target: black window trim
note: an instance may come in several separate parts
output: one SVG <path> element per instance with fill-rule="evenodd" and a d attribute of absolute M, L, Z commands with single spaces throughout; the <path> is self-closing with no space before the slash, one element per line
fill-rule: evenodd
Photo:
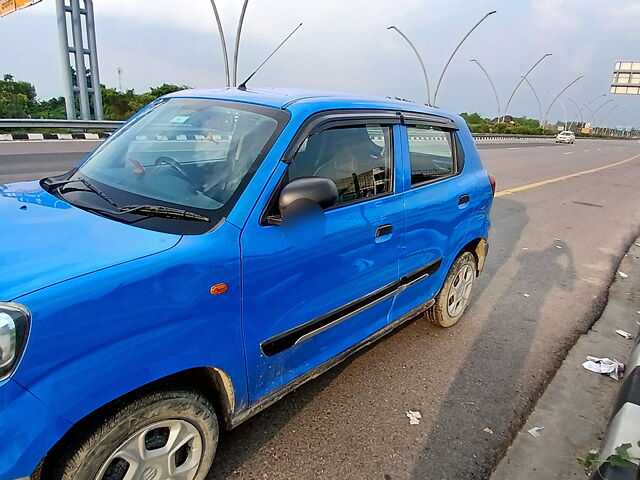
<path fill-rule="evenodd" d="M 411 164 L 408 128 L 416 126 L 435 127 L 440 129 L 445 132 L 450 134 L 452 139 L 452 151 L 453 161 L 456 171 L 447 175 L 410 185 L 410 189 L 412 190 L 443 181 L 460 175 L 464 168 L 464 151 L 461 146 L 458 136 L 458 128 L 448 128 L 440 125 L 436 125 L 429 121 L 412 121 L 408 124 L 405 117 L 404 125 L 409 157 L 409 171 L 411 171 Z"/>
<path fill-rule="evenodd" d="M 281 162 L 290 165 L 299 149 L 306 139 L 313 134 L 320 133 L 331 128 L 368 125 L 373 124 L 390 127 L 390 139 L 391 169 L 393 173 L 391 191 L 341 204 L 325 209 L 326 212 L 335 210 L 371 200 L 377 200 L 395 194 L 396 183 L 395 178 L 395 168 L 396 164 L 395 151 L 395 142 L 393 126 L 402 124 L 402 113 L 395 110 L 354 109 L 346 110 L 331 110 L 319 112 L 309 117 L 297 131 L 282 157 Z M 288 167 L 272 192 L 260 217 L 260 225 L 265 226 L 275 225 L 269 219 L 275 208 L 278 195 L 288 180 Z"/>

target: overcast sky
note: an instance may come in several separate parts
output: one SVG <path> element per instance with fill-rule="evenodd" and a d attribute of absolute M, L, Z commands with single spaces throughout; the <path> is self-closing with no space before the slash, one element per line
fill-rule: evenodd
<path fill-rule="evenodd" d="M 487 81 L 470 59 L 477 57 L 495 79 L 503 105 L 521 75 L 546 52 L 554 53 L 529 77 L 542 98 L 544 111 L 557 92 L 581 74 L 586 76 L 565 94 L 581 105 L 596 96 L 608 92 L 614 62 L 621 60 L 640 60 L 640 0 L 344 0 L 251 0 L 246 15 L 239 62 L 240 77 L 248 75 L 299 21 L 305 25 L 252 81 L 253 86 L 280 86 L 347 91 L 384 96 L 397 96 L 425 103 L 425 86 L 419 66 L 407 44 L 398 34 L 385 28 L 396 24 L 413 40 L 425 60 L 433 90 L 444 64 L 459 38 L 489 10 L 499 10 L 475 31 L 457 55 L 445 77 L 438 100 L 439 106 L 457 112 L 479 112 L 485 116 L 495 116 L 496 103 Z M 141 91 L 165 82 L 200 87 L 219 87 L 224 85 L 221 49 L 209 0 L 94 0 L 102 84 L 117 86 L 117 67 L 123 68 L 123 86 Z M 61 86 L 54 0 L 44 0 L 39 4 L 0 19 L 0 71 L 34 83 L 41 98 L 61 95 Z M 611 122 L 640 125 L 640 96 L 617 96 L 599 112 L 605 113 L 615 104 L 620 105 L 611 115 Z M 538 105 L 525 84 L 517 94 L 508 113 L 538 118 Z M 242 0 L 218 0 L 230 46 L 232 42 Z M 552 119 L 565 119 L 559 104 L 551 109 Z M 575 107 L 565 98 L 569 118 L 577 118 Z"/>

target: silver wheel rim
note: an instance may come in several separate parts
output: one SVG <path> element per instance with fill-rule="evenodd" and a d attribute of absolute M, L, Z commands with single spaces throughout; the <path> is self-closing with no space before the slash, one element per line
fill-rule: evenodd
<path fill-rule="evenodd" d="M 447 298 L 447 310 L 450 317 L 455 317 L 459 315 L 464 311 L 471 293 L 475 277 L 473 269 L 469 264 L 465 265 L 459 270 L 450 286 Z"/>
<path fill-rule="evenodd" d="M 203 455 L 203 443 L 201 434 L 194 425 L 184 420 L 165 420 L 149 425 L 138 431 L 116 448 L 99 470 L 94 480 L 194 480 Z"/>

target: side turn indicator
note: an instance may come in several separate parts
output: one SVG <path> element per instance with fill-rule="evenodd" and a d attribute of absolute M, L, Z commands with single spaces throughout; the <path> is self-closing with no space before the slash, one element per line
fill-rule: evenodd
<path fill-rule="evenodd" d="M 225 283 L 220 283 L 215 285 L 210 288 L 210 293 L 213 295 L 219 295 L 225 293 L 228 289 L 228 285 Z"/>

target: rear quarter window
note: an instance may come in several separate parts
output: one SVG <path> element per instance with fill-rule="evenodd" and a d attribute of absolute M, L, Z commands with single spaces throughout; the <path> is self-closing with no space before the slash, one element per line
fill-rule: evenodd
<path fill-rule="evenodd" d="M 457 174 L 461 166 L 456 162 L 457 152 L 462 152 L 455 138 L 453 132 L 432 126 L 420 125 L 407 126 L 407 132 L 410 158 L 411 176 L 411 183 L 413 187 L 448 177 Z"/>

